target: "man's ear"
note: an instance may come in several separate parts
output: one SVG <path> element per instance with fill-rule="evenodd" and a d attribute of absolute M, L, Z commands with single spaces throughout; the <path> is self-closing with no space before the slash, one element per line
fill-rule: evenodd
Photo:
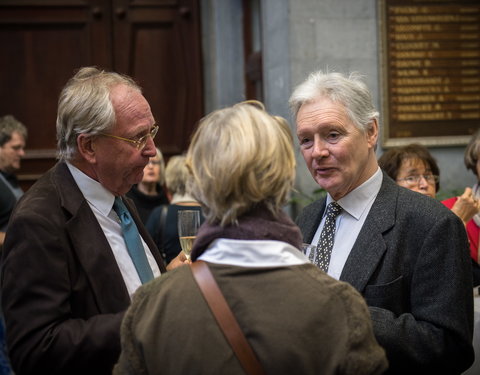
<path fill-rule="evenodd" d="M 80 134 L 77 138 L 77 146 L 79 155 L 85 160 L 93 165 L 96 161 L 96 151 L 95 153 L 96 146 L 95 141 L 95 137 L 90 135 L 84 134 Z"/>
<path fill-rule="evenodd" d="M 366 133 L 367 137 L 367 141 L 370 146 L 370 147 L 375 148 L 376 145 L 378 140 L 378 124 L 377 119 L 373 119 L 369 128 Z"/>

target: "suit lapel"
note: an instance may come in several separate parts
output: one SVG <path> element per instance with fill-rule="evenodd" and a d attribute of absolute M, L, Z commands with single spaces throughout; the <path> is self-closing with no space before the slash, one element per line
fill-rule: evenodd
<path fill-rule="evenodd" d="M 72 215 L 65 225 L 71 239 L 73 248 L 83 269 L 88 278 L 99 309 L 103 312 L 113 312 L 120 311 L 126 308 L 130 302 L 128 292 L 110 246 L 96 218 L 74 180 L 66 164 L 60 162 L 54 177 L 61 199 L 61 204 Z"/>
<path fill-rule="evenodd" d="M 386 244 L 382 234 L 395 224 L 395 216 L 398 187 L 389 177 L 384 174 L 380 190 L 352 249 L 340 276 L 340 280 L 348 282 L 355 287 L 358 291 L 362 293 L 368 281 L 377 267 L 386 249 Z"/>
<path fill-rule="evenodd" d="M 304 234 L 304 243 L 311 243 L 321 221 L 324 211 L 326 207 L 326 198 L 315 201 L 315 202 L 311 205 L 304 220 L 301 225 L 302 231 Z"/>

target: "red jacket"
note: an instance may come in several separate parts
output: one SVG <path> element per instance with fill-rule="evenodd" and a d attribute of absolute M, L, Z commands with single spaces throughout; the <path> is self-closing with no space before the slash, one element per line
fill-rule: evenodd
<path fill-rule="evenodd" d="M 479 245 L 480 229 L 472 218 L 466 225 L 466 229 L 470 245 L 470 251 L 472 259 L 479 263 L 478 253 Z M 453 207 L 458 198 L 457 197 L 453 197 L 446 200 L 442 201 L 443 204 L 450 209 Z"/>

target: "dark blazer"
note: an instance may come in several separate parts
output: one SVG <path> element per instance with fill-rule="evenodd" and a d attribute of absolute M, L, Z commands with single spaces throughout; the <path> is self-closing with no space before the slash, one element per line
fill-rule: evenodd
<path fill-rule="evenodd" d="M 8 183 L 1 178 L 0 179 L 0 231 L 5 231 L 8 223 L 8 221 L 17 201 L 17 199 L 10 188 L 6 184 Z"/>
<path fill-rule="evenodd" d="M 364 297 L 369 307 L 377 340 L 385 348 L 390 365 L 389 374 L 458 374 L 469 367 L 473 361 L 472 335 L 473 329 L 473 306 L 471 268 L 465 229 L 460 219 L 438 201 L 401 187 L 384 174 L 381 188 L 345 264 L 340 279 L 353 285 Z M 302 211 L 297 221 L 304 235 L 304 242 L 311 243 L 322 217 L 325 206 L 325 198 L 311 204 Z"/>
<path fill-rule="evenodd" d="M 7 328 L 7 338 L 12 364 L 17 375 L 28 374 L 110 374 L 120 352 L 120 324 L 130 300 L 126 287 L 110 246 L 95 216 L 75 182 L 65 163 L 60 162 L 42 177 L 21 199 L 13 212 L 6 238 L 3 254 L 1 280 L 3 309 Z M 124 199 L 143 238 L 151 250 L 162 272 L 166 271 L 157 249 L 142 224 L 133 206 L 128 199 Z"/>

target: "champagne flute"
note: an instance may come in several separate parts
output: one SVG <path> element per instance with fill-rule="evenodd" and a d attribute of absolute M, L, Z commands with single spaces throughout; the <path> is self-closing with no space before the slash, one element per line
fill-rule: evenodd
<path fill-rule="evenodd" d="M 198 230 L 200 225 L 200 212 L 197 210 L 179 210 L 178 213 L 178 231 L 180 243 L 182 250 L 185 254 L 188 260 L 190 260 L 191 250 Z"/>
<path fill-rule="evenodd" d="M 302 250 L 303 252 L 307 257 L 310 261 L 310 262 L 314 263 L 314 258 L 317 250 L 317 246 L 314 244 L 303 243 L 302 246 Z"/>

